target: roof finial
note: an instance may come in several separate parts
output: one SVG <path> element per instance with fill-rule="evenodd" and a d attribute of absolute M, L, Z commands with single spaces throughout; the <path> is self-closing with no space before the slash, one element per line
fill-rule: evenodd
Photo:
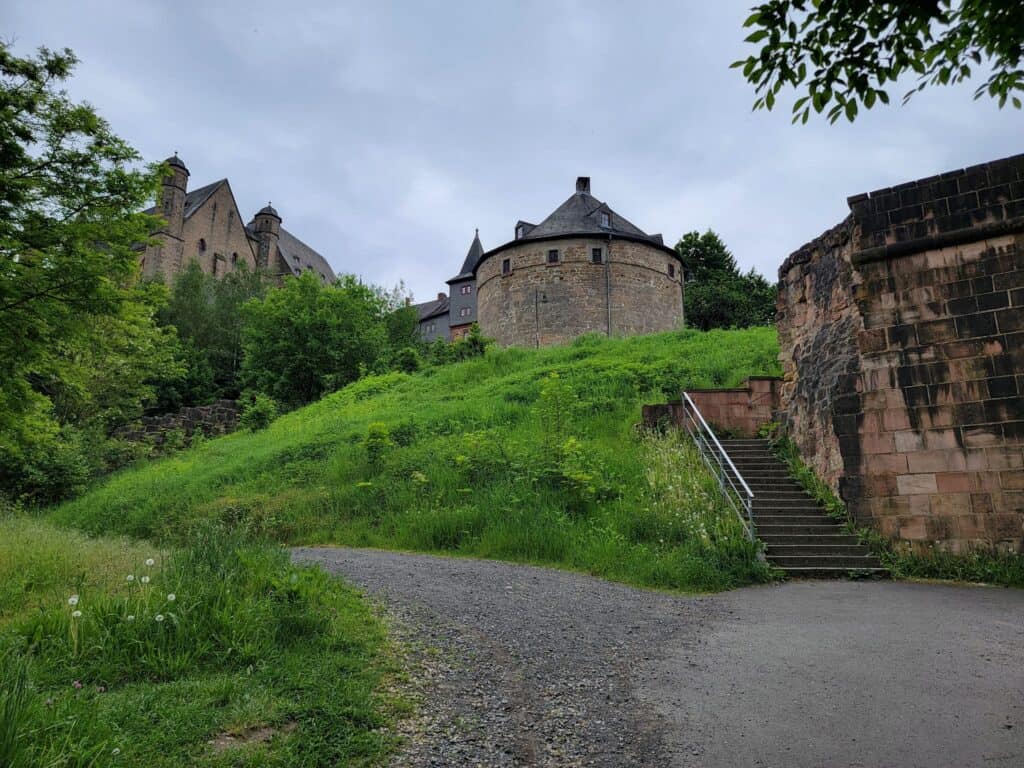
<path fill-rule="evenodd" d="M 479 228 L 475 228 L 475 234 L 478 238 L 479 234 Z"/>

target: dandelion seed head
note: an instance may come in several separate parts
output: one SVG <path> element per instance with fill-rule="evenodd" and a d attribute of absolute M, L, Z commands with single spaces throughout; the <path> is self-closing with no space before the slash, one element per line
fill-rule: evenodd
<path fill-rule="evenodd" d="M 164 618 L 165 617 L 161 614 L 157 614 L 155 617 L 155 622 L 159 623 L 163 622 Z"/>
<path fill-rule="evenodd" d="M 83 615 L 82 614 L 81 610 L 76 610 L 71 613 L 73 618 L 79 618 Z"/>
<path fill-rule="evenodd" d="M 167 595 L 167 601 L 170 602 L 174 602 L 176 599 L 176 595 L 173 593 L 171 593 Z"/>
<path fill-rule="evenodd" d="M 133 615 L 128 615 L 126 618 L 126 620 L 130 622 L 135 620 L 135 616 Z"/>
<path fill-rule="evenodd" d="M 147 576 L 142 576 L 140 580 L 142 584 L 148 584 L 150 580 L 151 579 Z"/>
<path fill-rule="evenodd" d="M 132 582 L 135 580 L 135 576 L 131 574 L 127 575 L 126 579 L 128 582 Z"/>
<path fill-rule="evenodd" d="M 149 558 L 145 560 L 145 564 L 147 567 L 151 567 L 155 564 L 155 560 L 153 558 Z"/>
<path fill-rule="evenodd" d="M 73 595 L 68 598 L 68 604 L 72 606 L 76 606 L 79 601 L 79 595 Z"/>

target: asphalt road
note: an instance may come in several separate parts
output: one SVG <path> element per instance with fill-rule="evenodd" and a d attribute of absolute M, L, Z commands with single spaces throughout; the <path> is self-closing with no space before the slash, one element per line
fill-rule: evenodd
<path fill-rule="evenodd" d="M 380 598 L 409 654 L 412 687 L 421 700 L 420 714 L 404 725 L 406 744 L 395 766 L 722 766 L 862 768 L 952 768 L 1024 766 L 1024 590 L 882 582 L 798 582 L 691 598 L 635 589 L 572 573 L 493 562 L 346 549 L 295 549 L 295 559 L 317 562 Z"/>

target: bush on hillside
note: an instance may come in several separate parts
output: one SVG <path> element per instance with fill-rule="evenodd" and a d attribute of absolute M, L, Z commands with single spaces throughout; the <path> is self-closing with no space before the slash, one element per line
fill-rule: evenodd
<path fill-rule="evenodd" d="M 257 393 L 244 402 L 239 419 L 239 428 L 257 431 L 265 429 L 278 417 L 278 407 L 273 399 L 261 393 Z"/>

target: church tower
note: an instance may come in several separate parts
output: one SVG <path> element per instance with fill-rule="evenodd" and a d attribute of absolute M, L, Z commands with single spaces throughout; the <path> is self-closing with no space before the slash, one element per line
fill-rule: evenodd
<path fill-rule="evenodd" d="M 158 208 L 154 212 L 165 220 L 166 224 L 157 234 L 160 244 L 147 248 L 143 261 L 143 274 L 146 278 L 162 274 L 167 281 L 181 269 L 184 251 L 183 237 L 185 205 L 189 172 L 183 161 L 175 154 L 164 161 L 171 171 L 162 181 Z"/>
<path fill-rule="evenodd" d="M 282 220 L 275 209 L 269 204 L 259 211 L 254 218 L 254 225 L 255 233 L 259 243 L 256 261 L 258 269 L 275 273 L 279 272 L 279 266 L 276 262 Z"/>

